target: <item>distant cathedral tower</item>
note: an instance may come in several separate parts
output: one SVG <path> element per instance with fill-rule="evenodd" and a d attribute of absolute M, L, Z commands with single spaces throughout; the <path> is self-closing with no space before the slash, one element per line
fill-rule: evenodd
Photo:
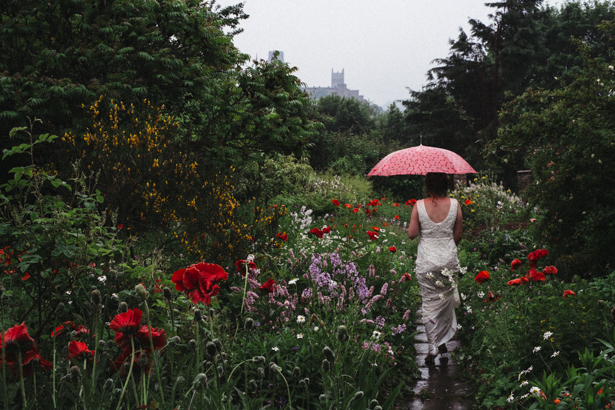
<path fill-rule="evenodd" d="M 340 72 L 334 72 L 332 68 L 331 77 L 331 88 L 336 88 L 341 85 L 345 84 L 344 79 L 344 69 Z"/>

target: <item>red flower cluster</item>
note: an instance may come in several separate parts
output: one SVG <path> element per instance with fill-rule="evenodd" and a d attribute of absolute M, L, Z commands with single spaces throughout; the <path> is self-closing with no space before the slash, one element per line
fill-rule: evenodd
<path fill-rule="evenodd" d="M 395 246 L 391 246 L 390 248 L 389 246 L 389 251 L 394 253 L 394 252 L 398 251 L 397 250 Z"/>
<path fill-rule="evenodd" d="M 80 337 L 89 335 L 89 330 L 82 325 L 76 325 L 71 321 L 66 321 L 55 329 L 51 334 L 52 337 L 56 337 L 62 333 L 66 330 L 71 330 L 75 332 L 74 337 L 75 339 L 79 339 Z"/>
<path fill-rule="evenodd" d="M 274 291 L 275 282 L 274 282 L 273 278 L 270 278 L 266 283 L 259 287 L 259 290 L 264 291 L 271 293 Z"/>
<path fill-rule="evenodd" d="M 46 360 L 41 357 L 33 339 L 28 335 L 26 324 L 16 325 L 6 331 L 3 335 L 0 333 L 0 355 L 4 348 L 4 357 L 0 356 L 0 364 L 6 364 L 15 377 L 20 377 L 20 368 L 22 368 L 24 377 L 29 374 L 33 364 L 33 360 L 37 359 L 39 364 L 46 370 L 52 370 L 52 363 Z"/>
<path fill-rule="evenodd" d="M 369 201 L 366 205 L 366 206 L 370 206 L 372 207 L 377 206 L 381 206 L 381 204 L 379 200 L 377 199 L 373 199 L 375 200 Z"/>
<path fill-rule="evenodd" d="M 369 231 L 368 229 L 367 234 L 372 241 L 378 239 L 378 232 Z"/>
<path fill-rule="evenodd" d="M 476 277 L 475 278 L 476 282 L 480 284 L 481 284 L 489 280 L 490 280 L 490 275 L 488 271 L 480 271 Z"/>
<path fill-rule="evenodd" d="M 528 255 L 528 259 L 531 261 L 536 261 L 547 255 L 548 255 L 548 250 L 544 249 L 539 249 L 533 252 Z"/>
<path fill-rule="evenodd" d="M 340 206 L 340 202 L 336 199 L 333 199 L 332 202 L 335 206 Z"/>
<path fill-rule="evenodd" d="M 183 291 L 190 297 L 193 304 L 197 304 L 199 301 L 208 306 L 211 304 L 211 297 L 217 295 L 220 288 L 216 282 L 228 279 L 228 274 L 220 265 L 206 263 L 202 263 L 194 264 L 185 269 L 180 269 L 173 274 L 171 280 L 176 286 L 176 290 Z"/>
<path fill-rule="evenodd" d="M 324 234 L 330 233 L 331 229 L 329 229 L 331 228 L 326 226 L 321 229 L 317 227 L 314 228 L 310 230 L 310 232 L 319 238 L 323 238 Z"/>
<path fill-rule="evenodd" d="M 547 255 L 548 255 L 548 251 L 545 249 L 539 249 L 528 254 L 529 265 L 530 269 L 528 270 L 526 275 L 518 279 L 515 279 L 508 282 L 510 286 L 520 285 L 529 282 L 530 279 L 539 282 L 543 282 L 547 279 L 545 275 L 552 274 L 557 274 L 558 270 L 553 266 L 548 266 L 544 268 L 542 272 L 537 271 L 537 261 Z M 511 264 L 511 270 L 514 271 L 520 268 L 523 264 L 520 260 L 515 258 Z"/>
<path fill-rule="evenodd" d="M 348 204 L 343 205 L 348 209 L 352 208 L 352 205 L 347 203 Z"/>
<path fill-rule="evenodd" d="M 415 200 L 417 199 L 412 199 L 407 201 L 406 200 L 405 205 L 410 206 L 415 206 L 417 201 Z"/>
<path fill-rule="evenodd" d="M 548 266 L 543 269 L 543 274 L 547 275 L 548 274 L 557 274 L 558 272 L 557 268 L 554 266 Z"/>
<path fill-rule="evenodd" d="M 522 266 L 524 264 L 518 259 L 516 258 L 512 261 L 511 266 L 511 270 L 514 271 Z"/>
<path fill-rule="evenodd" d="M 281 232 L 275 235 L 277 236 L 275 237 L 279 238 L 285 242 L 288 240 L 288 236 L 285 232 Z"/>
<path fill-rule="evenodd" d="M 394 208 L 395 207 L 399 207 L 400 206 L 399 203 L 393 203 Z"/>
<path fill-rule="evenodd" d="M 571 290 L 565 290 L 563 294 L 563 298 L 567 298 L 569 296 L 576 296 L 576 294 Z"/>
<path fill-rule="evenodd" d="M 74 340 L 69 343 L 68 350 L 67 359 L 68 359 L 74 362 L 87 360 L 92 361 L 94 357 L 94 351 L 88 349 L 86 343 Z"/>

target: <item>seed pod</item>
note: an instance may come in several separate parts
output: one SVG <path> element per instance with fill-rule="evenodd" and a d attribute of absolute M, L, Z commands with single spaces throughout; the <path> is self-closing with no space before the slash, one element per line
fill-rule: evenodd
<path fill-rule="evenodd" d="M 79 367 L 77 366 L 71 366 L 70 371 L 70 377 L 72 381 L 74 381 L 78 380 L 81 376 L 81 372 Z"/>
<path fill-rule="evenodd" d="M 106 342 L 103 340 L 99 340 L 98 347 L 100 349 L 105 349 L 106 347 Z"/>
<path fill-rule="evenodd" d="M 344 342 L 346 342 L 349 338 L 347 327 L 344 325 L 340 325 L 337 330 L 337 331 L 336 335 L 338 340 L 343 343 Z"/>
<path fill-rule="evenodd" d="M 141 353 L 138 360 L 138 363 L 141 368 L 145 368 L 149 365 L 150 361 L 149 355 L 145 353 Z"/>
<path fill-rule="evenodd" d="M 189 342 L 189 344 L 190 348 L 194 351 L 196 351 L 197 345 L 197 344 L 195 339 L 191 339 Z"/>
<path fill-rule="evenodd" d="M 218 375 L 221 379 L 222 378 L 225 376 L 224 369 L 222 366 L 218 366 L 217 369 Z"/>
<path fill-rule="evenodd" d="M 333 362 L 335 361 L 335 357 L 333 351 L 327 346 L 326 345 L 323 349 L 323 353 L 325 356 L 328 361 Z"/>
<path fill-rule="evenodd" d="M 209 356 L 215 356 L 216 352 L 216 345 L 212 342 L 208 342 L 206 345 L 206 351 Z"/>
<path fill-rule="evenodd" d="M 330 362 L 326 359 L 325 358 L 322 362 L 322 370 L 325 372 L 329 372 L 330 370 Z"/>
<path fill-rule="evenodd" d="M 164 287 L 163 290 L 163 295 L 167 300 L 171 300 L 172 298 L 172 292 L 170 288 L 168 287 Z"/>
<path fill-rule="evenodd" d="M 299 386 L 305 389 L 306 387 L 307 389 L 307 387 L 304 380 L 300 380 L 299 382 Z"/>
<path fill-rule="evenodd" d="M 198 322 L 200 322 L 202 319 L 202 315 L 200 309 L 195 309 L 194 314 L 194 320 Z"/>
<path fill-rule="evenodd" d="M 194 385 L 197 386 L 204 387 L 202 388 L 207 387 L 208 382 L 207 377 L 204 373 L 199 373 L 196 377 L 194 381 Z"/>
<path fill-rule="evenodd" d="M 148 294 L 145 288 L 142 284 L 139 284 L 135 286 L 135 290 L 136 294 L 144 300 L 146 300 L 148 296 Z"/>
<path fill-rule="evenodd" d="M 258 385 L 254 379 L 252 379 L 248 382 L 248 386 L 250 390 L 255 391 L 258 389 Z"/>
<path fill-rule="evenodd" d="M 215 309 L 214 308 L 210 308 L 210 317 L 214 318 L 213 317 L 215 313 Z"/>
<path fill-rule="evenodd" d="M 254 324 L 254 320 L 251 318 L 247 318 L 245 321 L 245 330 L 251 330 L 253 328 Z"/>
<path fill-rule="evenodd" d="M 216 347 L 218 351 L 222 351 L 222 344 L 219 339 L 213 339 L 212 341 Z"/>
<path fill-rule="evenodd" d="M 128 306 L 126 302 L 120 302 L 117 310 L 118 314 L 124 313 L 127 312 L 128 308 Z"/>
<path fill-rule="evenodd" d="M 265 372 L 263 367 L 258 367 L 257 370 L 257 374 L 259 379 L 264 379 L 265 376 Z"/>
<path fill-rule="evenodd" d="M 99 291 L 97 290 L 93 290 L 91 293 L 91 300 L 93 304 L 97 306 L 101 304 L 101 295 Z"/>

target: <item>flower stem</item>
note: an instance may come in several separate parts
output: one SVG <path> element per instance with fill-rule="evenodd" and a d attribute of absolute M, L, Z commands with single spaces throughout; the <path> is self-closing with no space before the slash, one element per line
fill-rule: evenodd
<path fill-rule="evenodd" d="M 238 330 L 242 323 L 241 318 L 242 318 L 247 292 L 248 273 L 249 267 L 246 263 L 245 270 L 246 268 L 244 284 L 244 289 L 241 307 L 240 314 L 240 320 L 238 321 L 236 331 L 233 339 L 232 341 L 233 345 L 235 340 L 236 339 Z M 212 338 L 213 336 L 213 331 L 212 333 Z"/>
<path fill-rule="evenodd" d="M 23 408 L 25 409 L 27 408 L 27 404 L 25 390 L 25 386 L 23 373 L 22 358 L 21 349 L 18 353 L 18 364 L 20 371 L 20 380 L 22 396 L 22 400 Z"/>
<path fill-rule="evenodd" d="M 163 387 L 162 380 L 160 375 L 159 362 L 154 349 L 153 340 L 151 330 L 151 322 L 149 312 L 149 308 L 146 300 L 144 300 L 144 304 L 146 316 L 148 327 L 148 332 L 150 344 L 151 352 L 153 358 L 157 376 L 160 393 L 161 402 L 164 406 L 165 400 L 164 401 Z"/>
<path fill-rule="evenodd" d="M 92 383 L 91 392 L 93 393 L 95 389 L 96 383 L 96 369 L 98 350 L 99 350 L 98 345 L 100 338 L 98 326 L 100 314 L 100 305 L 95 303 L 94 322 L 95 342 L 92 375 Z M 55 359 L 55 337 L 54 339 L 54 361 Z M 54 405 L 55 403 L 55 394 L 54 396 Z M 55 362 L 54 364 L 54 370 L 55 368 Z"/>
<path fill-rule="evenodd" d="M 6 371 L 5 344 L 3 341 L 2 346 L 2 351 L 0 357 L 2 364 L 2 370 L 3 380 L 2 378 L 4 396 L 3 396 L 4 406 L 5 410 L 8 410 L 8 397 L 6 381 Z M 0 296 L 0 335 L 4 340 L 4 306 L 2 302 L 2 296 Z M 54 408 L 55 406 L 55 393 L 54 395 Z M 54 387 L 54 394 L 55 392 L 55 385 Z"/>
<path fill-rule="evenodd" d="M 132 373 L 134 362 L 135 354 L 134 343 L 134 339 L 132 335 L 130 337 L 131 343 L 131 347 L 132 351 L 131 356 L 131 361 L 128 376 L 127 374 L 126 380 L 123 386 L 116 410 L 118 410 L 121 406 L 122 399 L 126 390 L 126 388 L 130 380 L 130 377 Z"/>

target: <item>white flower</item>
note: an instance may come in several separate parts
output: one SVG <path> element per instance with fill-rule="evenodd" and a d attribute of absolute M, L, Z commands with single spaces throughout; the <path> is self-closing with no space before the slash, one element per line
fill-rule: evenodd
<path fill-rule="evenodd" d="M 529 393 L 527 394 L 525 394 L 520 397 L 520 399 L 524 399 L 528 397 L 529 397 Z"/>
<path fill-rule="evenodd" d="M 318 332 L 319 328 L 320 327 L 316 326 L 312 329 L 316 332 Z"/>
<path fill-rule="evenodd" d="M 612 71 L 615 70 L 615 67 L 613 65 L 609 65 L 608 68 L 608 69 Z"/>
<path fill-rule="evenodd" d="M 529 384 L 527 381 L 523 381 L 520 385 L 519 388 L 520 386 L 520 388 Z"/>
<path fill-rule="evenodd" d="M 462 325 L 458 324 L 457 326 L 457 330 L 460 330 L 462 327 Z"/>
<path fill-rule="evenodd" d="M 531 394 L 538 397 L 540 393 L 540 389 L 538 387 L 534 386 L 530 389 L 530 394 Z"/>
<path fill-rule="evenodd" d="M 102 275 L 104 276 L 99 276 L 98 279 L 101 283 L 104 283 L 106 280 L 107 279 L 106 276 Z"/>
<path fill-rule="evenodd" d="M 272 350 L 276 352 L 280 350 L 279 349 L 278 347 L 272 347 Z"/>
<path fill-rule="evenodd" d="M 467 297 L 464 293 L 461 293 L 460 296 L 462 300 L 466 300 L 466 296 Z"/>
<path fill-rule="evenodd" d="M 380 332 L 376 330 L 374 330 L 372 335 L 372 339 L 377 339 L 381 336 L 381 332 Z"/>
<path fill-rule="evenodd" d="M 298 282 L 298 278 L 294 278 L 292 279 L 287 283 L 290 285 L 294 285 Z"/>
<path fill-rule="evenodd" d="M 297 339 L 303 339 L 303 334 L 299 333 L 301 334 L 297 334 Z"/>
<path fill-rule="evenodd" d="M 247 258 L 247 261 L 252 262 L 254 261 L 255 256 L 253 254 L 249 254 Z"/>
<path fill-rule="evenodd" d="M 466 305 L 466 309 L 469 314 L 473 313 L 472 312 L 472 310 L 471 306 L 468 305 L 467 307 Z"/>
<path fill-rule="evenodd" d="M 552 332 L 548 331 L 546 332 L 545 332 L 543 336 L 544 338 L 544 340 L 548 340 L 553 334 Z"/>
<path fill-rule="evenodd" d="M 512 393 L 511 391 L 511 393 L 508 397 L 506 401 L 509 402 L 510 402 L 514 401 L 514 397 Z"/>
<path fill-rule="evenodd" d="M 541 347 L 537 346 L 539 347 L 536 347 L 533 349 L 533 353 L 536 353 L 540 351 L 541 349 Z"/>
<path fill-rule="evenodd" d="M 467 271 L 467 267 L 461 267 L 460 269 L 460 273 L 463 275 L 465 275 Z"/>
<path fill-rule="evenodd" d="M 481 291 L 477 293 L 477 295 L 479 298 L 483 298 L 485 294 L 483 294 L 485 293 Z"/>
<path fill-rule="evenodd" d="M 304 316 L 300 315 L 297 318 L 297 323 L 304 323 L 306 319 Z"/>
<path fill-rule="evenodd" d="M 556 351 L 558 352 L 554 352 L 551 356 L 553 358 L 557 357 L 559 355 L 560 351 Z"/>

